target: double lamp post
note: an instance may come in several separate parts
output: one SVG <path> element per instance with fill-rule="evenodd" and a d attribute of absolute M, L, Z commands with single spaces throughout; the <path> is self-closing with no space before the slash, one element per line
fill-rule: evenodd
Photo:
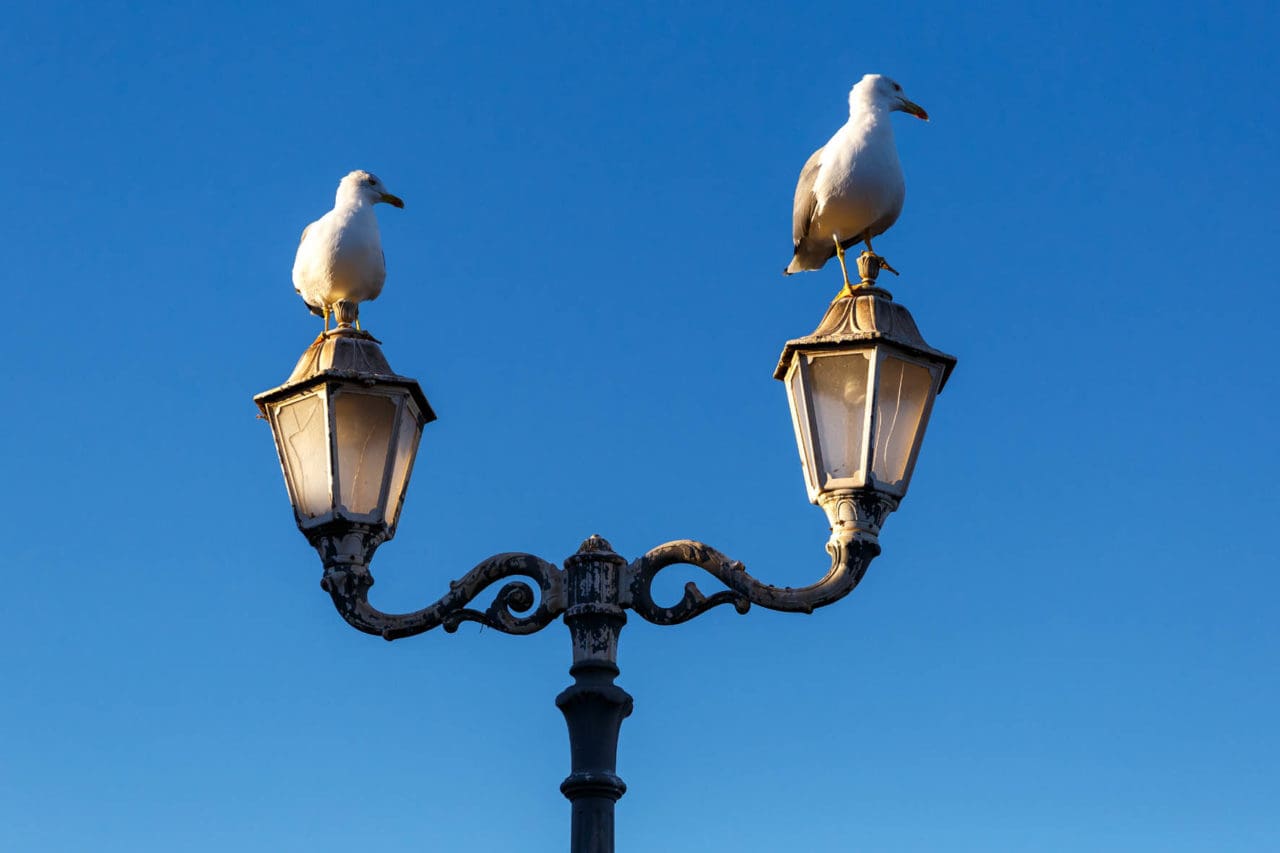
<path fill-rule="evenodd" d="M 738 562 L 702 543 L 686 539 L 662 544 L 628 563 L 600 536 L 590 536 L 562 567 L 526 553 L 491 555 L 454 582 L 440 599 L 415 613 L 387 614 L 369 604 L 370 562 L 378 546 L 394 536 L 423 427 L 436 417 L 417 381 L 394 373 L 373 336 L 352 326 L 356 306 L 339 303 L 339 326 L 313 341 L 284 384 L 254 398 L 271 427 L 297 524 L 323 562 L 323 585 L 341 616 L 357 630 L 393 641 L 440 627 L 451 633 L 468 620 L 511 634 L 532 634 L 562 617 L 572 636 L 572 684 L 555 699 L 570 729 L 571 772 L 560 788 L 572 804 L 571 853 L 613 853 L 614 805 L 627 788 L 615 771 L 620 722 L 632 711 L 632 697 L 616 684 L 618 636 L 630 611 L 661 626 L 681 623 L 724 603 L 745 614 L 752 603 L 774 610 L 809 613 L 851 593 L 880 549 L 879 529 L 905 496 L 934 401 L 957 361 L 925 343 L 908 311 L 875 283 L 880 260 L 866 253 L 858 261 L 862 282 L 832 302 L 814 334 L 787 342 L 773 376 L 785 383 L 810 500 L 823 508 L 830 522 L 830 569 L 818 582 L 800 589 L 762 584 Z M 668 607 L 654 601 L 651 591 L 656 573 L 673 564 L 691 564 L 709 573 L 726 588 L 707 595 L 690 581 L 681 599 Z M 509 578 L 484 610 L 467 606 L 489 586 Z"/>

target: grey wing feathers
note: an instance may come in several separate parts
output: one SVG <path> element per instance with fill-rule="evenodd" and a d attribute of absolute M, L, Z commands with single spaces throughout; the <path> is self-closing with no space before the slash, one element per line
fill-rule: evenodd
<path fill-rule="evenodd" d="M 815 151 L 806 162 L 800 174 L 795 193 L 793 211 L 793 245 L 797 248 L 807 235 L 816 209 L 816 197 L 814 193 L 814 187 L 821 164 L 821 157 L 825 146 Z"/>
<path fill-rule="evenodd" d="M 319 308 L 308 303 L 304 298 L 304 302 L 311 313 L 317 316 L 324 316 L 324 312 Z M 305 227 L 300 237 L 299 244 L 299 248 L 303 244 L 310 229 L 316 223 L 312 223 Z M 302 293 L 301 288 L 295 283 L 295 290 L 301 297 Z"/>

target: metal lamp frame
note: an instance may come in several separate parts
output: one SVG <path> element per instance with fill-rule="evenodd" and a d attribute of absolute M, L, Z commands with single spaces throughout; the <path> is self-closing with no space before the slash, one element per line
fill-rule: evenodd
<path fill-rule="evenodd" d="M 668 626 L 685 622 L 722 604 L 744 615 L 754 605 L 777 611 L 808 613 L 842 599 L 855 588 L 880 550 L 878 532 L 902 496 L 869 488 L 828 492 L 815 496 L 831 519 L 830 565 L 819 581 L 801 588 L 769 586 L 749 573 L 743 564 L 698 540 L 669 541 L 628 562 L 603 538 L 592 535 L 560 566 L 528 553 L 502 553 L 487 558 L 449 584 L 448 591 L 432 604 L 410 613 L 392 614 L 378 610 L 367 599 L 374 580 L 368 566 L 376 549 L 394 530 L 338 516 L 298 526 L 323 559 L 322 587 L 343 619 L 357 630 L 392 641 L 440 628 L 452 633 L 464 622 L 475 622 L 510 635 L 532 634 L 562 619 L 571 634 L 573 683 L 555 698 L 570 731 L 571 771 L 560 787 L 572 804 L 571 853 L 611 853 L 614 849 L 614 805 L 627 789 L 617 772 L 616 757 L 621 723 L 632 711 L 632 697 L 616 684 L 618 639 L 629 611 L 651 623 Z M 788 342 L 774 376 L 783 380 L 794 359 L 805 352 L 881 342 L 943 368 L 939 388 L 953 369 L 956 359 L 925 345 L 909 313 L 873 284 L 879 266 L 860 262 L 864 284 L 833 302 L 815 334 Z M 435 416 L 416 382 L 393 373 L 371 336 L 354 338 L 340 326 L 336 334 L 345 347 L 325 347 L 325 335 L 305 353 L 289 383 L 255 397 L 261 408 L 304 384 L 338 376 L 372 386 L 386 381 L 408 389 L 430 421 Z M 707 594 L 693 581 L 686 584 L 681 599 L 668 607 L 656 603 L 652 593 L 654 578 L 665 568 L 679 564 L 700 568 L 726 588 Z M 482 610 L 469 605 L 487 589 L 503 581 L 491 603 Z"/>

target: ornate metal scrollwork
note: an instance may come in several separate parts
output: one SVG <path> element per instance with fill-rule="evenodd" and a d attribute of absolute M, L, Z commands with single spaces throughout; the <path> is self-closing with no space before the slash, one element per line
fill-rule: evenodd
<path fill-rule="evenodd" d="M 740 614 L 745 614 L 753 603 L 774 610 L 807 613 L 846 596 L 860 581 L 872 559 L 880 553 L 880 546 L 873 536 L 859 535 L 851 530 L 834 532 L 826 548 L 833 560 L 826 577 L 816 583 L 802 588 L 776 587 L 762 583 L 747 572 L 743 564 L 700 542 L 687 539 L 669 542 L 650 550 L 628 567 L 631 608 L 645 620 L 658 624 L 675 624 L 687 621 L 720 604 L 732 604 Z M 658 606 L 652 598 L 652 586 L 655 576 L 664 568 L 677 564 L 689 564 L 705 570 L 730 589 L 706 596 L 693 581 L 686 584 L 683 598 L 671 607 Z"/>
<path fill-rule="evenodd" d="M 367 594 L 374 581 L 366 564 L 327 562 L 321 586 L 330 594 L 338 611 L 348 623 L 359 630 L 391 640 L 414 635 L 439 627 L 451 633 L 464 621 L 474 621 L 508 634 L 531 634 L 553 622 L 564 610 L 563 572 L 555 565 L 530 554 L 504 553 L 487 558 L 459 579 L 450 583 L 450 590 L 432 605 L 408 614 L 390 614 L 379 611 L 368 602 Z M 538 604 L 534 610 L 535 596 L 532 586 L 523 580 L 512 581 L 501 588 L 492 603 L 483 611 L 465 607 L 493 583 L 512 576 L 528 578 L 536 583 L 540 591 Z"/>
<path fill-rule="evenodd" d="M 741 590 L 738 578 L 747 576 L 743 564 L 700 542 L 692 540 L 678 540 L 663 544 L 647 552 L 628 566 L 627 572 L 630 582 L 631 608 L 645 620 L 659 624 L 675 624 L 686 621 L 718 605 L 731 604 L 741 614 L 746 614 L 751 604 L 751 597 Z M 652 596 L 652 585 L 656 574 L 664 568 L 678 564 L 689 564 L 704 569 L 730 588 L 706 597 L 692 580 L 685 585 L 683 598 L 671 607 L 658 606 Z"/>
<path fill-rule="evenodd" d="M 414 635 L 439 627 L 451 633 L 464 621 L 473 621 L 509 634 L 532 634 L 549 624 L 567 610 L 566 571 L 529 553 L 504 553 L 487 558 L 458 580 L 451 582 L 449 591 L 434 604 L 409 614 L 387 614 L 370 605 L 367 594 L 374 581 L 366 562 L 372 551 L 357 530 L 346 530 L 341 537 L 317 536 L 314 544 L 325 559 L 325 572 L 321 585 L 328 592 L 341 616 L 356 629 L 391 640 Z M 753 604 L 780 611 L 809 613 L 846 596 L 859 583 L 872 559 L 880 553 L 874 525 L 859 516 L 858 523 L 840 520 L 826 546 L 832 560 L 828 573 L 819 582 L 800 588 L 770 586 L 750 575 L 743 565 L 706 544 L 689 539 L 660 544 L 624 568 L 621 587 L 613 593 L 614 607 L 629 608 L 646 620 L 658 624 L 679 624 L 721 604 L 730 604 L 740 613 L 746 613 Z M 696 565 L 728 587 L 707 596 L 693 581 L 686 584 L 682 598 L 670 607 L 655 603 L 651 589 L 658 571 L 676 564 Z M 513 576 L 536 582 L 540 594 L 524 579 L 504 584 L 484 611 L 466 606 L 494 583 Z"/>

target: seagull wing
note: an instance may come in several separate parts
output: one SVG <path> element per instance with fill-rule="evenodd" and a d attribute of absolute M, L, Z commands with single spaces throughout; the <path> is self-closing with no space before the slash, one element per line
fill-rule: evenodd
<path fill-rule="evenodd" d="M 324 316 L 324 312 L 318 307 L 307 301 L 297 280 L 296 267 L 297 262 L 295 258 L 295 279 L 294 277 L 295 291 L 302 297 L 310 312 L 317 316 Z M 313 222 L 304 228 L 299 241 L 299 251 L 305 242 L 308 234 L 312 227 L 318 223 Z"/>
<path fill-rule="evenodd" d="M 826 244 L 815 246 L 809 236 L 818 207 L 818 202 L 814 189 L 822 163 L 822 158 L 826 145 L 813 153 L 803 167 L 796 187 L 793 211 L 793 235 L 794 253 L 790 263 L 783 271 L 787 276 L 800 271 L 820 269 L 834 253 L 834 245 Z"/>
<path fill-rule="evenodd" d="M 793 209 L 793 245 L 798 248 L 808 234 L 817 205 L 814 187 L 821 163 L 824 146 L 813 153 L 805 164 L 800 174 L 795 193 Z"/>

